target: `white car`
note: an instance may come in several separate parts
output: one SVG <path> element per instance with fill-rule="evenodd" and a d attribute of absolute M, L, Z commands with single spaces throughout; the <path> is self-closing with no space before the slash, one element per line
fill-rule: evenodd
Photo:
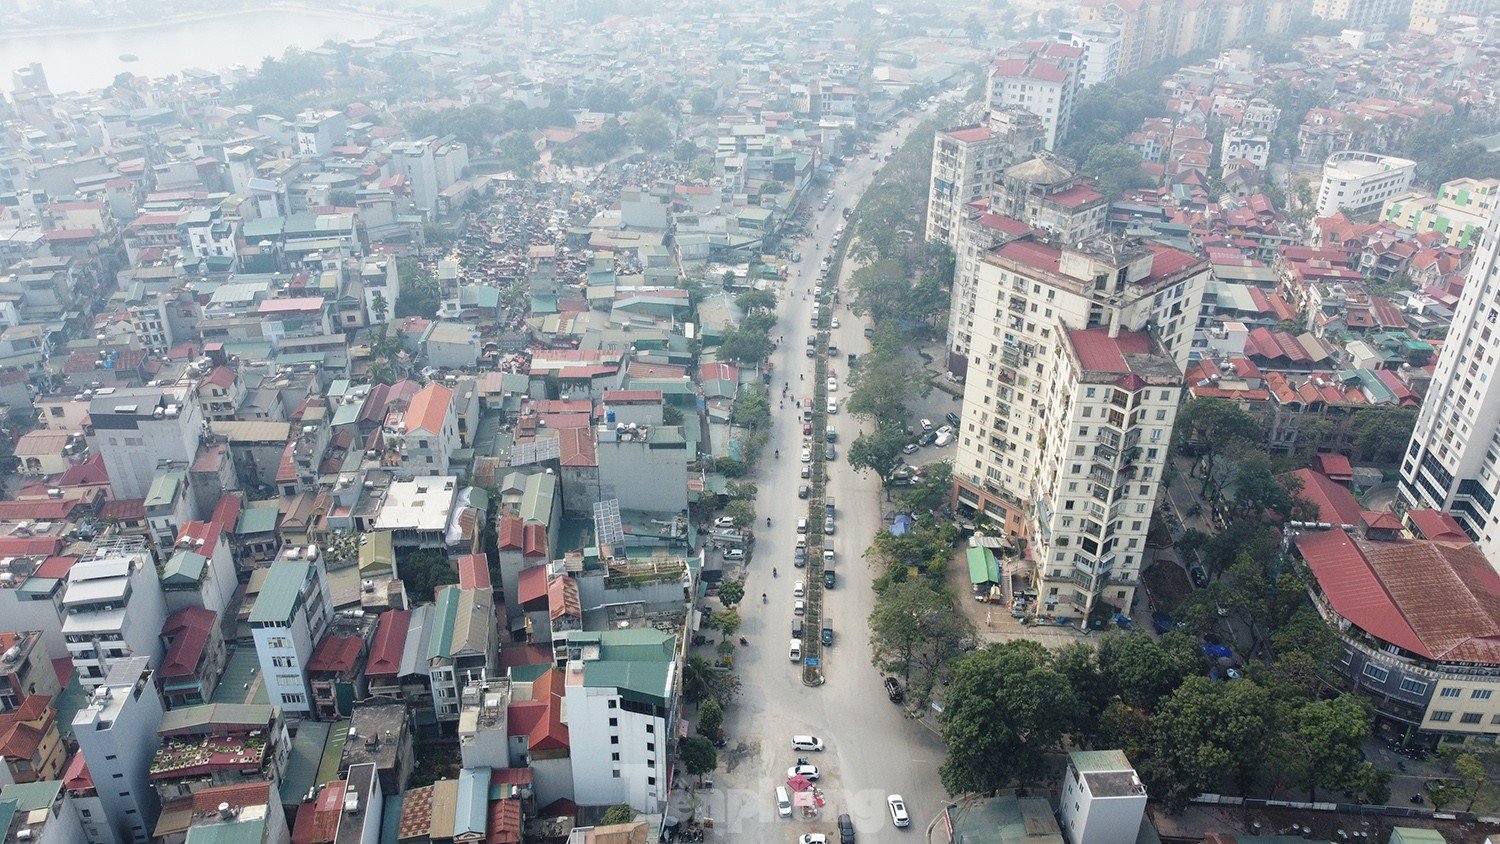
<path fill-rule="evenodd" d="M 791 767 L 787 770 L 787 780 L 797 776 L 801 776 L 811 781 L 817 781 L 820 775 L 817 767 L 813 765 L 808 764 L 806 765 L 798 765 Z"/>
<path fill-rule="evenodd" d="M 726 549 L 723 553 L 723 558 L 726 560 L 743 560 L 745 557 L 745 551 L 740 548 L 732 548 L 730 549 Z"/>
<path fill-rule="evenodd" d="M 832 317 L 830 322 L 831 328 L 836 329 L 840 327 L 840 322 L 836 317 Z"/>
<path fill-rule="evenodd" d="M 735 525 L 734 519 L 727 516 L 722 516 L 715 519 L 713 526 L 718 529 L 732 529 Z"/>
<path fill-rule="evenodd" d="M 934 445 L 938 447 L 943 447 L 953 442 L 954 438 L 951 433 L 939 433 L 934 441 Z"/>
<path fill-rule="evenodd" d="M 936 432 L 940 435 L 947 434 L 953 434 L 953 429 L 948 425 L 943 425 L 938 428 Z"/>
<path fill-rule="evenodd" d="M 897 794 L 888 795 L 887 802 L 895 826 L 899 828 L 904 828 L 910 825 L 910 817 L 905 806 L 903 798 Z"/>
<path fill-rule="evenodd" d="M 812 458 L 811 451 L 808 447 L 801 450 L 801 463 L 809 463 Z"/>
<path fill-rule="evenodd" d="M 827 390 L 830 392 L 836 392 L 838 389 L 838 381 L 836 377 L 830 377 L 827 378 Z"/>
<path fill-rule="evenodd" d="M 838 404 L 837 400 L 833 398 L 828 398 L 826 406 L 826 411 L 829 415 L 838 413 Z"/>
<path fill-rule="evenodd" d="M 794 750 L 805 751 L 824 751 L 824 744 L 821 739 L 815 736 L 807 735 L 794 735 L 791 739 L 791 745 Z"/>
<path fill-rule="evenodd" d="M 806 608 L 804 600 L 796 600 L 794 603 L 794 616 L 800 617 L 805 615 Z"/>
<path fill-rule="evenodd" d="M 796 581 L 794 584 L 794 597 L 800 598 L 805 596 L 805 586 L 803 581 Z"/>
<path fill-rule="evenodd" d="M 925 418 L 920 420 L 919 424 L 923 432 L 931 431 L 935 428 L 930 420 Z"/>
<path fill-rule="evenodd" d="M 798 840 L 799 844 L 827 844 L 828 839 L 825 834 L 815 833 L 805 833 Z"/>

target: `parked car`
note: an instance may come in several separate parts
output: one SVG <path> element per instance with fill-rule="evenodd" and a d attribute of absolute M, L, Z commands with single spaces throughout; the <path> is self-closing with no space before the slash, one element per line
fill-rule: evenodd
<path fill-rule="evenodd" d="M 957 413 L 949 411 L 945 415 L 945 420 L 956 429 L 961 423 L 961 418 Z"/>
<path fill-rule="evenodd" d="M 913 443 L 909 443 L 903 446 L 901 450 L 903 454 L 911 454 L 917 452 L 921 446 L 914 442 Z"/>
<path fill-rule="evenodd" d="M 824 751 L 824 743 L 820 738 L 810 735 L 794 735 L 791 739 L 791 745 L 794 750 L 805 751 Z"/>
<path fill-rule="evenodd" d="M 856 836 L 851 816 L 846 813 L 838 816 L 837 822 L 840 838 L 840 844 L 855 844 Z"/>
<path fill-rule="evenodd" d="M 944 434 L 953 434 L 953 429 L 947 425 L 943 425 L 937 429 L 937 432 L 940 436 Z"/>
<path fill-rule="evenodd" d="M 934 431 L 928 430 L 920 436 L 917 442 L 919 445 L 924 447 L 931 446 L 938 436 Z"/>
<path fill-rule="evenodd" d="M 741 560 L 745 559 L 745 551 L 741 548 L 732 548 L 724 550 L 723 557 L 726 560 Z"/>
<path fill-rule="evenodd" d="M 811 469 L 810 464 L 804 464 L 801 468 L 800 477 L 803 479 L 809 479 L 811 475 Z"/>
<path fill-rule="evenodd" d="M 847 354 L 847 362 L 850 367 L 853 367 L 856 363 L 858 355 L 852 352 Z"/>
<path fill-rule="evenodd" d="M 889 699 L 893 702 L 898 704 L 904 702 L 904 692 L 899 682 L 895 677 L 888 676 L 883 679 L 884 686 Z"/>
<path fill-rule="evenodd" d="M 835 533 L 835 525 L 833 517 L 826 517 L 824 521 L 823 530 L 825 535 L 831 535 Z"/>
<path fill-rule="evenodd" d="M 794 597 L 805 597 L 805 587 L 804 582 L 799 580 L 794 583 L 794 589 L 793 591 Z"/>
<path fill-rule="evenodd" d="M 1193 584 L 1199 588 L 1203 588 L 1208 585 L 1209 579 L 1206 569 L 1200 565 L 1194 565 L 1190 567 L 1190 574 Z"/>
<path fill-rule="evenodd" d="M 934 445 L 938 447 L 944 447 L 950 444 L 954 441 L 954 435 L 950 432 L 945 432 L 941 433 L 938 433 L 934 440 Z"/>
<path fill-rule="evenodd" d="M 801 463 L 809 463 L 812 458 L 811 451 L 808 447 L 801 450 Z"/>
<path fill-rule="evenodd" d="M 910 817 L 905 806 L 903 798 L 898 794 L 891 794 L 887 799 L 890 812 L 894 825 L 899 828 L 903 828 L 910 825 Z"/>
<path fill-rule="evenodd" d="M 826 387 L 828 392 L 836 392 L 838 389 L 838 381 L 836 377 L 831 377 L 831 376 L 826 379 Z"/>
<path fill-rule="evenodd" d="M 836 448 L 831 442 L 825 446 L 825 461 L 832 461 L 836 459 Z"/>
<path fill-rule="evenodd" d="M 825 438 L 826 442 L 831 443 L 837 442 L 838 436 L 836 431 L 832 428 L 828 428 L 825 432 Z"/>
<path fill-rule="evenodd" d="M 820 833 L 804 833 L 798 840 L 798 844 L 827 844 L 827 836 Z"/>
<path fill-rule="evenodd" d="M 838 404 L 837 400 L 833 398 L 828 398 L 826 406 L 826 412 L 829 414 L 838 414 Z"/>
<path fill-rule="evenodd" d="M 833 643 L 833 629 L 831 621 L 824 619 L 822 623 L 821 640 L 822 644 L 830 647 Z"/>
<path fill-rule="evenodd" d="M 799 545 L 794 551 L 794 568 L 802 568 L 806 566 L 806 549 L 805 545 Z"/>
<path fill-rule="evenodd" d="M 922 418 L 919 423 L 921 429 L 925 432 L 929 432 L 934 430 L 934 424 L 928 419 Z"/>
<path fill-rule="evenodd" d="M 775 798 L 779 817 L 788 819 L 792 817 L 792 806 L 787 786 L 778 786 L 775 790 Z"/>
<path fill-rule="evenodd" d="M 804 517 L 797 520 L 796 531 L 799 534 L 806 534 L 808 531 L 808 524 L 807 519 Z"/>
<path fill-rule="evenodd" d="M 811 781 L 817 781 L 820 777 L 819 769 L 815 766 L 810 764 L 800 765 L 791 766 L 787 771 L 786 779 L 790 779 L 796 776 L 801 776 Z"/>
<path fill-rule="evenodd" d="M 799 616 L 804 616 L 806 611 L 805 602 L 802 600 L 796 600 L 794 603 L 794 615 Z"/>
<path fill-rule="evenodd" d="M 722 516 L 715 519 L 713 523 L 714 528 L 719 529 L 732 529 L 736 526 L 733 518 L 726 516 Z"/>
<path fill-rule="evenodd" d="M 810 436 L 812 433 L 812 426 L 810 422 L 804 422 L 802 428 L 802 434 L 805 436 Z"/>
<path fill-rule="evenodd" d="M 831 320 L 830 325 L 832 329 L 836 329 L 840 327 L 840 323 L 837 317 L 833 317 Z"/>
<path fill-rule="evenodd" d="M 810 486 L 806 484 L 799 485 L 798 494 L 799 499 L 808 499 L 810 496 Z"/>

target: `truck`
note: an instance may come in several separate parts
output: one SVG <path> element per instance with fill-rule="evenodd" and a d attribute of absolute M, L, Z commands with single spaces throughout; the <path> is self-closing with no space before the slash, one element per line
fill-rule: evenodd
<path fill-rule="evenodd" d="M 834 495 L 826 495 L 824 500 L 825 506 L 825 517 L 830 518 L 834 516 L 836 511 Z"/>
<path fill-rule="evenodd" d="M 836 582 L 836 565 L 834 560 L 826 560 L 823 566 L 822 578 L 825 589 L 833 589 Z"/>

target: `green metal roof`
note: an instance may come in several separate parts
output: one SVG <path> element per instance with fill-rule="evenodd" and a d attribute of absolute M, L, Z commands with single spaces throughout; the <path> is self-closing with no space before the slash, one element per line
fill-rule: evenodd
<path fill-rule="evenodd" d="M 194 584 L 200 582 L 206 569 L 208 558 L 201 554 L 190 551 L 182 550 L 174 554 L 164 566 L 162 571 L 161 580 L 164 585 L 175 583 L 185 583 Z"/>
<path fill-rule="evenodd" d="M 550 524 L 552 519 L 557 480 L 556 476 L 544 473 L 539 473 L 528 476 L 521 500 L 520 515 L 524 522 L 538 524 Z"/>
<path fill-rule="evenodd" d="M 17 810 L 21 812 L 27 812 L 39 809 L 49 809 L 53 806 L 62 787 L 61 780 L 52 780 L 20 784 L 9 784 L 0 789 L 0 801 L 13 801 Z"/>
<path fill-rule="evenodd" d="M 975 584 L 1000 582 L 1000 576 L 998 564 L 993 555 L 988 548 L 980 547 L 970 547 L 966 553 L 971 583 Z"/>
<path fill-rule="evenodd" d="M 275 562 L 270 566 L 249 618 L 250 623 L 267 622 L 285 622 L 291 617 L 299 602 L 302 588 L 307 579 L 311 565 L 303 561 L 282 560 Z"/>
<path fill-rule="evenodd" d="M 1074 751 L 1069 754 L 1070 763 L 1081 773 L 1108 772 L 1134 770 L 1123 750 L 1113 749 L 1110 750 Z"/>
<path fill-rule="evenodd" d="M 366 533 L 361 536 L 358 554 L 358 567 L 361 575 L 383 571 L 394 571 L 395 560 L 392 537 L 392 531 L 386 531 L 374 531 Z"/>
<path fill-rule="evenodd" d="M 237 534 L 269 533 L 275 530 L 280 507 L 274 506 L 266 507 L 249 504 L 241 510 L 234 531 Z"/>
<path fill-rule="evenodd" d="M 178 491 L 186 479 L 186 472 L 182 470 L 168 470 L 158 472 L 154 477 L 144 502 L 144 506 L 148 508 L 171 505 L 177 496 Z"/>
<path fill-rule="evenodd" d="M 1447 841 L 1438 830 L 1419 828 L 1393 827 L 1389 844 L 1443 844 Z M 0 798 L 7 796 L 4 792 L 0 792 Z"/>
<path fill-rule="evenodd" d="M 333 725 L 328 722 L 303 721 L 292 739 L 285 772 L 279 786 L 282 803 L 300 803 L 307 793 L 317 782 L 318 763 Z"/>
<path fill-rule="evenodd" d="M 436 606 L 433 619 L 434 627 L 429 643 L 428 659 L 451 658 L 451 645 L 456 622 L 460 593 L 460 589 L 455 585 L 443 586 L 438 590 Z"/>
<path fill-rule="evenodd" d="M 530 682 L 534 681 L 553 667 L 552 663 L 547 662 L 533 665 L 519 665 L 509 668 L 512 682 Z"/>
<path fill-rule="evenodd" d="M 266 829 L 266 821 L 264 817 L 253 819 L 241 819 L 230 822 L 219 822 L 204 826 L 195 825 L 188 828 L 185 844 L 260 844 L 264 840 Z"/>
<path fill-rule="evenodd" d="M 671 662 L 643 662 L 607 660 L 586 663 L 584 667 L 584 686 L 599 688 L 616 688 L 624 695 L 635 697 L 644 697 L 655 703 L 665 703 L 670 694 L 668 686 L 672 666 Z"/>
<path fill-rule="evenodd" d="M 262 725 L 272 721 L 276 708 L 265 704 L 219 704 L 209 703 L 169 710 L 163 714 L 159 733 L 210 726 L 215 724 L 238 725 Z"/>

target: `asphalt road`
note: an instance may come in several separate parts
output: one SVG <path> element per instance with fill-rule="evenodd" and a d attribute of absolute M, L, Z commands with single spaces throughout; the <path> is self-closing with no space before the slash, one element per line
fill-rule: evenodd
<path fill-rule="evenodd" d="M 853 472 L 845 460 L 847 445 L 860 432 L 860 422 L 842 411 L 828 420 L 838 435 L 838 459 L 828 464 L 828 490 L 837 500 L 837 532 L 831 539 L 837 558 L 838 584 L 824 595 L 824 612 L 834 623 L 835 643 L 824 651 L 826 684 L 812 689 L 803 684 L 800 664 L 789 660 L 794 583 L 806 574 L 792 565 L 796 519 L 807 513 L 807 502 L 797 497 L 802 441 L 799 410 L 788 400 L 754 479 L 759 486 L 756 547 L 747 578 L 742 633 L 750 642 L 735 653 L 743 690 L 725 719 L 728 741 L 712 791 L 698 791 L 699 815 L 715 819 L 714 840 L 766 842 L 792 841 L 805 832 L 835 833 L 834 818 L 845 811 L 853 817 L 860 842 L 900 841 L 919 836 L 947 799 L 935 775 L 944 753 L 936 734 L 887 700 L 871 661 L 866 622 L 873 605 L 872 574 L 861 555 L 882 523 L 879 481 Z M 804 356 L 812 301 L 803 295 L 814 287 L 821 258 L 829 252 L 842 207 L 853 206 L 881 163 L 863 156 L 851 159 L 837 175 L 828 209 L 813 214 L 819 228 L 802 246 L 803 260 L 789 276 L 777 332 L 785 338 L 774 355 L 773 396 L 780 396 L 782 382 L 790 379 L 792 399 L 812 393 L 812 361 Z M 800 754 L 819 767 L 826 804 L 816 821 L 778 819 L 773 792 Z M 868 351 L 862 322 L 841 306 L 833 312 L 842 325 L 832 333 L 840 358 L 830 366 L 839 378 L 838 399 L 848 398 L 846 354 Z M 894 828 L 885 802 L 890 792 L 904 795 L 913 821 L 907 829 Z M 789 746 L 793 734 L 814 734 L 825 741 L 824 753 L 798 753 Z M 883 152 L 904 138 L 914 124 L 908 121 L 882 136 L 874 148 Z M 743 757 L 734 752 L 739 742 L 749 745 Z"/>

